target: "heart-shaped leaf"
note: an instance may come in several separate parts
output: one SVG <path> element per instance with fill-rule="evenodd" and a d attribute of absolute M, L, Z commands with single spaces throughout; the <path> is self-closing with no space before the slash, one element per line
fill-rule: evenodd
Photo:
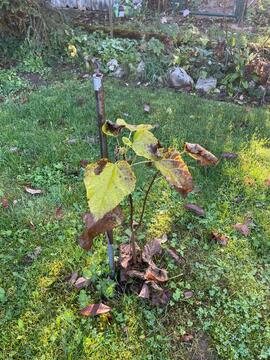
<path fill-rule="evenodd" d="M 212 165 L 216 165 L 218 161 L 218 159 L 210 152 L 204 148 L 200 145 L 199 144 L 185 143 L 185 150 L 190 156 L 199 161 L 199 163 L 203 166 Z"/>
<path fill-rule="evenodd" d="M 173 187 L 184 196 L 193 190 L 193 184 L 192 177 L 185 162 L 183 161 L 179 152 L 174 149 L 168 149 L 164 154 L 163 159 L 154 162 L 156 167 Z"/>
<path fill-rule="evenodd" d="M 133 138 L 132 147 L 132 148 L 134 152 L 138 155 L 150 160 L 157 160 L 163 154 L 159 155 L 158 154 L 157 150 L 162 147 L 161 146 L 158 140 L 150 131 L 142 129 L 135 131 Z"/>
<path fill-rule="evenodd" d="M 88 204 L 92 215 L 95 222 L 101 219 L 112 210 L 128 195 L 134 191 L 136 182 L 135 176 L 130 166 L 127 161 L 119 161 L 115 163 L 111 163 L 106 159 L 102 159 L 96 163 L 88 165 L 85 171 L 84 181 L 87 192 Z"/>

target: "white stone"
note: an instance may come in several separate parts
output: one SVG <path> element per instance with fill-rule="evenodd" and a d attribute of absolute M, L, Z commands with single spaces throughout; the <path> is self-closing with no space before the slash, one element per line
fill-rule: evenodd
<path fill-rule="evenodd" d="M 213 77 L 208 77 L 210 78 L 199 78 L 195 86 L 196 90 L 200 90 L 206 92 L 206 93 L 216 88 L 217 84 L 217 79 Z"/>
<path fill-rule="evenodd" d="M 187 73 L 183 68 L 179 67 L 174 67 L 176 68 L 171 69 L 169 74 L 169 78 L 171 85 L 175 88 L 180 88 L 188 86 L 192 86 L 194 85 L 194 81 L 193 80 Z"/>

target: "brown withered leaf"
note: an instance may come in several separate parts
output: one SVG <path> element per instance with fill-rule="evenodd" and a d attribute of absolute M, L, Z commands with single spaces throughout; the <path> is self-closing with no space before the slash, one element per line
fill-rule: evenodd
<path fill-rule="evenodd" d="M 248 226 L 248 223 L 243 223 L 245 224 L 239 223 L 238 223 L 233 226 L 237 231 L 241 232 L 244 236 L 248 236 L 250 234 L 250 230 Z"/>
<path fill-rule="evenodd" d="M 87 287 L 90 283 L 90 279 L 87 279 L 83 277 L 79 277 L 75 282 L 74 285 L 76 288 L 80 290 L 81 289 Z"/>
<path fill-rule="evenodd" d="M 162 253 L 162 249 L 161 245 L 163 241 L 162 238 L 155 238 L 147 243 L 146 244 L 142 252 L 142 257 L 143 261 L 149 264 L 153 262 L 152 261 L 153 257 Z"/>
<path fill-rule="evenodd" d="M 61 220 L 62 219 L 64 215 L 63 214 L 62 206 L 60 206 L 56 209 L 55 214 L 55 216 L 57 220 Z"/>
<path fill-rule="evenodd" d="M 2 198 L 1 201 L 2 207 L 6 209 L 9 208 L 9 203 L 7 199 L 6 198 Z"/>
<path fill-rule="evenodd" d="M 25 191 L 30 194 L 33 195 L 38 195 L 43 193 L 43 191 L 39 189 L 35 189 L 25 186 Z"/>
<path fill-rule="evenodd" d="M 85 213 L 84 219 L 86 226 L 85 230 L 79 239 L 79 245 L 87 251 L 91 249 L 93 243 L 93 239 L 100 234 L 111 230 L 122 223 L 123 219 L 123 214 L 119 206 L 118 206 L 108 213 L 102 218 L 97 221 L 95 221 L 91 213 Z"/>
<path fill-rule="evenodd" d="M 193 291 L 187 290 L 188 291 L 184 291 L 184 297 L 187 299 L 193 297 L 194 294 Z"/>
<path fill-rule="evenodd" d="M 211 234 L 212 239 L 216 241 L 223 246 L 227 246 L 229 239 L 228 237 L 215 231 L 214 230 Z"/>
<path fill-rule="evenodd" d="M 220 157 L 226 159 L 234 159 L 238 158 L 238 154 L 235 153 L 225 152 L 221 154 Z"/>
<path fill-rule="evenodd" d="M 182 260 L 180 256 L 179 256 L 174 248 L 170 248 L 166 249 L 168 254 L 169 254 L 178 265 L 182 265 L 183 263 L 183 258 Z"/>
<path fill-rule="evenodd" d="M 270 177 L 269 175 L 268 179 L 265 180 L 266 187 L 267 186 L 269 186 L 270 188 Z"/>
<path fill-rule="evenodd" d="M 78 271 L 77 273 L 76 271 L 72 273 L 68 281 L 68 282 L 70 285 L 74 285 L 78 277 Z"/>
<path fill-rule="evenodd" d="M 194 204 L 189 203 L 184 205 L 185 209 L 186 209 L 194 213 L 199 216 L 205 216 L 205 212 L 202 208 L 195 204 Z"/>
<path fill-rule="evenodd" d="M 191 342 L 193 339 L 194 338 L 193 335 L 189 334 L 184 334 L 186 335 L 183 335 L 181 339 L 183 343 L 184 342 Z"/>
<path fill-rule="evenodd" d="M 166 282 L 168 279 L 168 275 L 167 270 L 158 268 L 155 264 L 152 263 L 146 270 L 145 275 L 145 279 L 147 280 L 157 282 L 155 281 L 162 282 Z"/>
<path fill-rule="evenodd" d="M 163 292 L 159 291 L 154 291 L 152 295 L 151 300 L 152 305 L 157 306 L 162 306 L 166 305 L 169 301 L 170 299 L 170 295 L 169 291 L 165 290 L 161 291 Z"/>
<path fill-rule="evenodd" d="M 214 165 L 215 165 L 219 162 L 218 161 L 217 157 L 207 150 L 200 145 L 199 144 L 185 143 L 184 149 L 188 154 L 199 162 L 201 166 Z"/>
<path fill-rule="evenodd" d="M 145 274 L 142 272 L 135 270 L 128 270 L 127 272 L 126 270 L 126 275 L 131 278 L 136 278 L 144 280 L 145 278 Z"/>
<path fill-rule="evenodd" d="M 149 288 L 147 283 L 144 283 L 140 292 L 138 295 L 140 297 L 145 299 L 149 299 L 150 295 L 150 293 Z"/>
<path fill-rule="evenodd" d="M 132 246 L 129 244 L 121 244 L 119 248 L 119 261 L 121 268 L 123 268 L 125 270 L 131 265 L 133 257 L 132 256 Z M 139 246 L 136 244 L 135 243 L 136 249 L 137 254 L 140 250 Z"/>
<path fill-rule="evenodd" d="M 103 314 L 111 311 L 112 309 L 108 306 L 104 304 L 100 303 L 98 304 L 91 304 L 86 307 L 80 311 L 80 314 L 87 317 L 90 316 L 94 316 Z"/>
<path fill-rule="evenodd" d="M 177 150 L 169 148 L 164 154 L 163 158 L 153 162 L 156 167 L 162 174 L 170 184 L 174 187 L 177 192 L 181 193 L 184 197 L 193 190 L 193 182 L 192 177 L 187 166 L 183 160 L 180 154 Z"/>

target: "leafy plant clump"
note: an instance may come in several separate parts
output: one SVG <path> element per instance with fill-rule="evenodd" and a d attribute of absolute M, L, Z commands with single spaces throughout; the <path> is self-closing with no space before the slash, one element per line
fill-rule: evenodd
<path fill-rule="evenodd" d="M 193 178 L 179 151 L 172 147 L 164 148 L 150 130 L 155 127 L 148 124 L 132 125 L 127 123 L 122 119 L 117 119 L 116 123 L 108 121 L 103 125 L 102 130 L 106 135 L 116 137 L 118 145 L 115 150 L 116 162 L 112 162 L 104 158 L 87 166 L 85 172 L 84 180 L 90 212 L 85 217 L 86 228 L 79 241 L 81 246 L 86 250 L 91 250 L 94 238 L 99 234 L 110 231 L 123 222 L 124 215 L 119 205 L 125 198 L 129 196 L 130 208 L 130 244 L 121 244 L 120 249 L 121 256 L 120 264 L 126 275 L 155 282 L 153 290 L 157 290 L 156 282 L 162 282 L 167 280 L 166 270 L 158 268 L 153 261 L 152 257 L 160 253 L 162 241 L 156 239 L 145 246 L 142 253 L 136 241 L 137 233 L 142 224 L 148 196 L 158 175 L 162 175 L 176 191 L 184 197 L 193 190 Z M 138 222 L 134 218 L 134 208 L 132 195 L 136 186 L 136 176 L 134 170 L 136 166 L 143 164 L 156 170 L 152 172 L 152 179 L 145 193 L 145 197 Z M 201 166 L 214 165 L 219 161 L 215 156 L 198 144 L 185 143 L 184 151 L 199 162 Z M 144 273 L 133 269 L 132 266 L 136 266 L 140 259 L 148 266 Z M 119 137 L 122 131 L 128 131 L 128 136 Z M 145 283 L 142 292 L 146 292 L 147 283 Z M 145 159 L 136 163 L 137 157 Z"/>

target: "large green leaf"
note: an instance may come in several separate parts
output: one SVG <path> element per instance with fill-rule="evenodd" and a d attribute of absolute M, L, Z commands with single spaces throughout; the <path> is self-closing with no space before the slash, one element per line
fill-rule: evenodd
<path fill-rule="evenodd" d="M 192 177 L 185 162 L 182 159 L 180 153 L 176 150 L 171 148 L 164 152 L 164 156 L 161 160 L 153 161 L 156 167 L 162 174 L 170 184 L 174 186 L 174 188 L 184 196 L 186 196 L 188 192 L 191 192 L 193 188 L 193 184 Z"/>
<path fill-rule="evenodd" d="M 150 160 L 156 160 L 161 157 L 162 157 L 162 153 L 160 155 L 158 150 L 162 147 L 161 146 L 158 140 L 150 131 L 142 129 L 135 131 L 133 138 L 132 147 L 132 148 L 136 154 Z"/>
<path fill-rule="evenodd" d="M 86 167 L 84 181 L 87 191 L 88 205 L 95 221 L 99 220 L 106 214 L 112 210 L 128 195 L 134 191 L 136 180 L 135 176 L 130 166 L 127 161 L 119 161 L 115 163 L 111 163 L 106 159 L 102 159 L 96 163 L 90 164 Z"/>

